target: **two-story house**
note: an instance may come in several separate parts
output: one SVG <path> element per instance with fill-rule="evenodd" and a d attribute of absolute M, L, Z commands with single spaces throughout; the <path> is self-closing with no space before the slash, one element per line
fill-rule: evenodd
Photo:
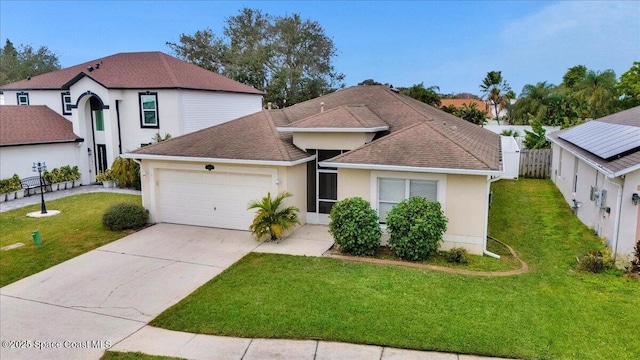
<path fill-rule="evenodd" d="M 45 105 L 72 123 L 74 133 L 85 141 L 76 143 L 77 155 L 65 163 L 79 166 L 82 173 L 82 183 L 94 182 L 96 173 L 106 170 L 118 155 L 151 143 L 155 134 L 177 136 L 192 132 L 260 111 L 262 107 L 262 91 L 256 89 L 160 52 L 137 52 L 133 53 L 120 53 L 5 85 L 1 87 L 6 105 Z M 30 171 L 32 159 L 11 162 L 25 168 L 2 169 L 20 174 Z M 38 160 L 46 160 L 47 152 L 42 150 L 42 156 Z"/>

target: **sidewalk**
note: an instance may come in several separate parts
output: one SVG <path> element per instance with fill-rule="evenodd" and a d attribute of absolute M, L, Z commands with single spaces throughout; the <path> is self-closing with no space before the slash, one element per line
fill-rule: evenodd
<path fill-rule="evenodd" d="M 147 325 L 113 347 L 108 351 L 127 352 L 140 352 L 151 355 L 176 357 L 197 360 L 226 359 L 249 360 L 269 360 L 282 359 L 311 360 L 332 359 L 369 360 L 487 360 L 496 358 L 459 354 L 400 349 L 388 347 L 313 340 L 257 339 L 205 335 L 174 331 L 153 327 Z"/>
<path fill-rule="evenodd" d="M 65 197 L 84 193 L 101 192 L 125 193 L 130 194 L 141 195 L 141 191 L 129 189 L 109 188 L 105 188 L 101 185 L 85 185 L 66 190 L 62 190 L 51 192 L 45 192 L 44 197 L 46 202 Z M 0 212 L 3 212 L 36 204 L 40 204 L 41 200 L 40 194 L 34 194 L 36 195 L 26 196 L 21 199 L 7 201 L 0 203 Z"/>

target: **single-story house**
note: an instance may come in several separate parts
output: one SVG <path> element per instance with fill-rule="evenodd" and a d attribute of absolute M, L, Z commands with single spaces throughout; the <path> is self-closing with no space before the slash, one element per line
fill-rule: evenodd
<path fill-rule="evenodd" d="M 132 52 L 112 55 L 1 86 L 5 104 L 22 106 L 45 105 L 72 123 L 74 133 L 86 140 L 79 145 L 84 155 L 77 160 L 82 176 L 82 184 L 94 182 L 96 174 L 110 167 L 114 159 L 121 154 L 151 143 L 155 134 L 179 136 L 259 111 L 262 107 L 263 92 L 220 75 L 160 52 Z"/>
<path fill-rule="evenodd" d="M 7 178 L 16 173 L 22 178 L 38 175 L 32 172 L 32 163 L 37 162 L 45 162 L 49 169 L 67 165 L 77 166 L 81 156 L 81 146 L 84 140 L 75 134 L 71 122 L 46 106 L 31 106 L 1 105 L 0 110 L 0 178 Z"/>
<path fill-rule="evenodd" d="M 150 210 L 151 222 L 164 222 L 247 230 L 255 213 L 247 209 L 247 204 L 266 195 L 286 190 L 293 194 L 288 203 L 301 209 L 301 223 L 327 224 L 329 211 L 336 201 L 355 196 L 368 200 L 380 215 L 380 222 L 384 225 L 386 214 L 393 206 L 408 197 L 419 195 L 440 203 L 449 221 L 442 248 L 464 247 L 474 254 L 486 252 L 487 222 L 490 182 L 502 174 L 500 137 L 496 134 L 383 86 L 355 86 L 282 109 L 268 109 L 222 124 L 133 151 L 125 156 L 141 161 L 143 205 Z"/>
<path fill-rule="evenodd" d="M 547 138 L 552 142 L 553 152 L 551 178 L 563 195 L 567 202 L 575 211 L 579 219 L 605 240 L 606 244 L 612 249 L 613 257 L 618 254 L 629 255 L 640 236 L 640 107 L 635 107 L 567 129 L 548 134 Z"/>

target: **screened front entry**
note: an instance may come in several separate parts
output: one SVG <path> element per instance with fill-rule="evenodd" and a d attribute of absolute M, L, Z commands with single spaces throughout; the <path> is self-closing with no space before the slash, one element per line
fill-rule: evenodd
<path fill-rule="evenodd" d="M 310 150 L 311 153 L 315 153 L 316 157 L 314 161 L 307 163 L 307 213 L 315 213 L 315 219 L 308 219 L 313 223 L 328 223 L 328 216 L 332 207 L 337 201 L 337 185 L 338 173 L 337 168 L 323 167 L 319 166 L 318 162 L 327 160 L 337 156 L 344 152 L 343 150 Z"/>

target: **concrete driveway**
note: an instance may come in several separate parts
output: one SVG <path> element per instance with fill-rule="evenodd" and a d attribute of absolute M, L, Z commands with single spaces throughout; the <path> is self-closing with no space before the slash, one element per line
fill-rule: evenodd
<path fill-rule="evenodd" d="M 220 273 L 229 266 L 260 246 L 248 232 L 168 224 L 158 224 L 126 237 L 0 289 L 0 336 L 2 343 L 0 359 L 76 359 L 99 358 L 105 350 L 137 331 L 159 314 Z M 293 243 L 302 241 L 301 245 L 309 255 L 325 252 L 331 243 L 303 237 L 284 240 L 283 245 L 296 248 Z M 266 251 L 275 252 L 267 246 Z"/>

